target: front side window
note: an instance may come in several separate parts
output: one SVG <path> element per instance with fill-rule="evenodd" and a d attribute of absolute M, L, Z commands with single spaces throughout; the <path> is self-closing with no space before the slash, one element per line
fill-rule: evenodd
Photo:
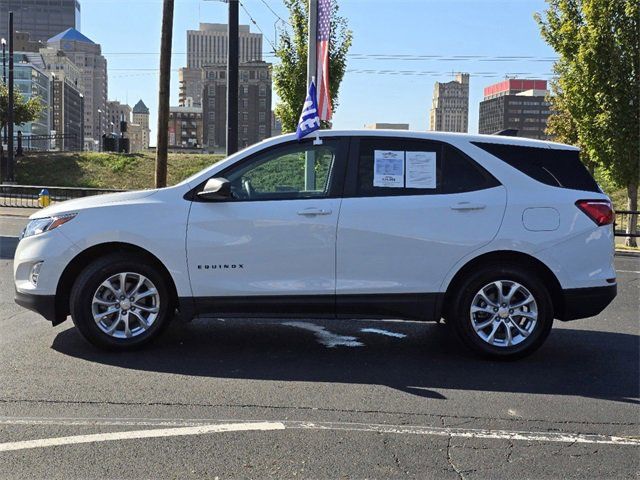
<path fill-rule="evenodd" d="M 310 143 L 289 145 L 261 155 L 223 174 L 231 182 L 233 197 L 237 200 L 270 200 L 316 198 L 328 197 L 330 191 L 333 166 L 336 158 L 337 145 L 330 142 L 315 146 Z M 312 169 L 308 173 L 307 168 Z"/>

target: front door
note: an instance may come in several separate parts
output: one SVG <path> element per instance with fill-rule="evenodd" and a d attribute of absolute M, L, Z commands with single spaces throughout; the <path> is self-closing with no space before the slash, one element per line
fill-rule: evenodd
<path fill-rule="evenodd" d="M 193 201 L 189 217 L 186 248 L 192 289 L 198 314 L 264 314 L 270 312 L 277 316 L 316 313 L 334 315 L 336 230 L 346 160 L 345 141 L 340 139 L 324 139 L 322 145 L 313 145 L 311 141 L 293 142 L 272 148 L 240 161 L 217 175 L 231 181 L 232 198 L 219 201 Z"/>

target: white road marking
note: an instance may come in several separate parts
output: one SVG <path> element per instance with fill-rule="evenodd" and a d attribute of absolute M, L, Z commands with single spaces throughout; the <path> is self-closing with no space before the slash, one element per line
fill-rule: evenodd
<path fill-rule="evenodd" d="M 640 438 L 619 436 L 575 434 L 570 433 L 548 432 L 511 431 L 503 430 L 469 429 L 420 426 L 407 426 L 376 424 L 364 424 L 328 422 L 316 423 L 292 422 L 285 422 L 288 428 L 294 428 L 325 430 L 363 431 L 381 433 L 406 434 L 485 439 L 500 439 L 516 441 L 525 441 L 573 443 L 627 445 L 640 446 Z"/>
<path fill-rule="evenodd" d="M 640 274 L 640 271 L 636 271 L 622 270 L 616 270 L 616 272 L 621 273 L 629 273 Z"/>
<path fill-rule="evenodd" d="M 290 429 L 368 432 L 435 436 L 537 442 L 599 444 L 640 446 L 640 437 L 630 436 L 530 431 L 518 431 L 420 426 L 343 422 L 266 421 L 262 422 L 241 422 L 230 420 L 224 420 L 232 423 L 224 423 L 212 424 L 213 419 L 126 419 L 104 418 L 43 418 L 21 417 L 0 417 L 0 424 L 11 425 L 110 426 L 183 426 L 179 428 L 170 428 L 106 433 L 4 443 L 0 443 L 0 452 L 51 446 L 128 439 L 167 437 L 234 431 L 264 431 Z"/>
<path fill-rule="evenodd" d="M 350 336 L 346 336 L 335 334 L 325 329 L 325 327 L 306 322 L 293 321 L 291 322 L 283 322 L 282 325 L 295 327 L 310 331 L 314 333 L 318 342 L 329 348 L 333 348 L 337 346 L 356 347 L 365 346 L 362 342 L 358 341 L 357 337 Z"/>
<path fill-rule="evenodd" d="M 208 425 L 194 426 L 177 428 L 142 430 L 104 433 L 40 439 L 14 442 L 0 443 L 0 452 L 65 445 L 121 440 L 198 435 L 213 433 L 241 431 L 258 431 L 281 430 L 285 429 L 284 423 L 276 422 L 260 422 L 258 423 L 243 423 Z"/>
<path fill-rule="evenodd" d="M 381 329 L 373 328 L 363 328 L 362 327 L 361 332 L 368 333 L 373 333 L 391 337 L 402 338 L 408 337 L 406 336 L 408 335 L 401 333 L 393 332 Z"/>

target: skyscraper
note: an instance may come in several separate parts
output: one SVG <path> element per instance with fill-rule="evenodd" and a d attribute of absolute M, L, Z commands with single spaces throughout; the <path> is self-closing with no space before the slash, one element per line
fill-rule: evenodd
<path fill-rule="evenodd" d="M 69 28 L 80 30 L 80 0 L 0 0 L 0 36 L 8 38 L 8 11 L 14 11 L 14 31 L 28 33 L 31 41 L 40 41 L 45 42 L 55 35 Z"/>
<path fill-rule="evenodd" d="M 201 106 L 204 80 L 202 68 L 213 65 L 226 65 L 228 52 L 227 25 L 223 24 L 200 23 L 200 30 L 187 30 L 187 67 L 179 68 L 179 105 L 184 106 Z M 239 25 L 239 64 L 255 61 L 262 61 L 262 33 L 251 33 L 249 25 Z"/>
<path fill-rule="evenodd" d="M 484 98 L 479 107 L 479 134 L 492 134 L 504 130 L 516 130 L 519 136 L 537 139 L 548 139 L 546 132 L 547 121 L 550 114 L 550 105 L 547 99 L 547 82 L 543 80 L 508 79 L 484 88 Z"/>
<path fill-rule="evenodd" d="M 227 36 L 227 24 L 200 23 L 199 30 L 187 30 L 187 68 L 197 68 L 213 64 L 224 64 L 227 60 L 228 43 Z M 248 25 L 239 25 L 239 62 L 242 63 L 251 61 L 262 60 L 262 34 L 251 33 Z"/>
<path fill-rule="evenodd" d="M 84 98 L 84 141 L 86 149 L 93 150 L 99 147 L 102 135 L 107 131 L 107 61 L 101 53 L 101 47 L 75 29 L 69 28 L 46 41 L 49 48 L 63 51 L 72 62 L 79 67 L 82 73 L 81 88 Z"/>
<path fill-rule="evenodd" d="M 444 83 L 440 82 L 435 82 L 430 115 L 430 130 L 435 131 L 457 132 L 466 133 L 468 129 L 469 89 L 469 74 L 465 73 L 457 73 L 454 81 Z"/>

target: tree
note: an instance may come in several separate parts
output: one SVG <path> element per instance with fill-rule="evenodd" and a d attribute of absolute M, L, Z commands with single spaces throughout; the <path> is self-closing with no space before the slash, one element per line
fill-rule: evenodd
<path fill-rule="evenodd" d="M 553 113 L 549 122 L 549 131 L 560 139 L 581 146 L 589 159 L 617 186 L 627 188 L 627 209 L 638 210 L 638 186 L 640 178 L 640 40 L 639 30 L 640 6 L 637 0 L 547 0 L 548 8 L 543 15 L 535 15 L 543 38 L 560 55 L 553 68 L 557 78 L 551 85 L 555 95 L 551 97 Z M 637 215 L 632 215 L 627 230 L 631 235 L 637 233 Z M 636 246 L 635 238 L 628 237 L 626 245 Z"/>
<path fill-rule="evenodd" d="M 35 96 L 26 100 L 21 93 L 16 89 L 14 92 L 14 124 L 19 125 L 37 120 L 43 112 L 44 106 L 39 97 Z M 8 87 L 0 82 L 0 128 L 4 128 L 7 124 L 8 120 Z"/>
<path fill-rule="evenodd" d="M 280 100 L 275 109 L 275 115 L 281 120 L 283 132 L 291 132 L 295 130 L 307 92 L 307 55 L 308 33 L 308 0 L 283 0 L 290 13 L 290 29 L 284 29 L 279 36 L 279 44 L 274 53 L 281 62 L 273 67 L 273 79 L 275 90 Z M 329 83 L 331 102 L 334 112 L 338 105 L 338 98 L 339 88 L 345 72 L 347 53 L 352 43 L 352 33 L 347 27 L 347 19 L 338 16 L 338 4 L 335 0 L 332 5 L 330 42 L 329 51 Z"/>

